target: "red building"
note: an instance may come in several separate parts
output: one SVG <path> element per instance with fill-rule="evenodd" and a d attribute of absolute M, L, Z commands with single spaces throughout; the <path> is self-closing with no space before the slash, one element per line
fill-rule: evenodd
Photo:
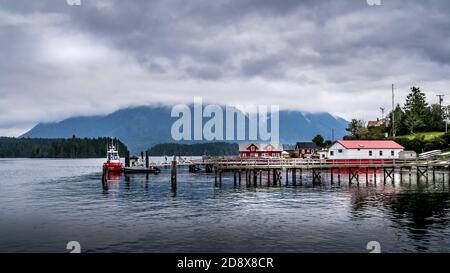
<path fill-rule="evenodd" d="M 277 142 L 243 142 L 239 144 L 239 156 L 243 158 L 247 158 L 268 157 L 282 157 L 283 148 L 282 144 Z"/>
<path fill-rule="evenodd" d="M 299 158 L 310 158 L 316 153 L 320 150 L 320 146 L 319 148 L 315 143 L 311 142 L 297 142 L 295 148 L 295 153 L 298 159 Z"/>

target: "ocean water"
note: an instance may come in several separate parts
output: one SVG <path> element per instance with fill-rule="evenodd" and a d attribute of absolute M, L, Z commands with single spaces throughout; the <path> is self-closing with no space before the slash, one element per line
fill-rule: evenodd
<path fill-rule="evenodd" d="M 286 186 L 284 177 L 282 186 L 268 187 L 264 185 L 255 187 L 248 187 L 243 183 L 235 189 L 231 174 L 224 175 L 222 185 L 215 187 L 213 174 L 200 173 L 192 174 L 182 167 L 178 171 L 178 181 L 176 194 L 170 188 L 170 169 L 163 169 L 159 175 L 145 175 L 139 174 L 111 177 L 108 191 L 102 190 L 101 177 L 101 166 L 103 159 L 58 160 L 54 159 L 0 159 L 0 252 L 70 252 L 66 248 L 68 241 L 79 241 L 82 252 L 370 252 L 365 247 L 370 240 L 380 242 L 382 252 L 450 252 L 450 187 L 447 174 L 438 173 L 435 181 L 417 181 L 415 176 L 404 175 L 402 183 L 397 173 L 395 183 L 380 181 L 381 173 L 376 184 L 371 176 L 367 185 L 362 175 L 360 185 L 347 183 L 343 174 L 340 184 L 331 184 L 329 177 L 324 177 L 322 185 L 311 185 L 311 174 L 304 174 L 302 186 Z"/>

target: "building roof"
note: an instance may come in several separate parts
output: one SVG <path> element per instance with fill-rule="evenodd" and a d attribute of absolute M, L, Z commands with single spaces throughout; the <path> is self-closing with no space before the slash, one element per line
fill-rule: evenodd
<path fill-rule="evenodd" d="M 313 142 L 297 142 L 295 148 L 296 149 L 319 149 L 319 147 Z"/>
<path fill-rule="evenodd" d="M 347 149 L 404 149 L 404 147 L 394 141 L 390 140 L 342 140 L 336 142 L 340 144 Z"/>
<path fill-rule="evenodd" d="M 369 121 L 367 126 L 370 127 L 379 127 L 384 124 L 383 120 L 376 120 L 374 121 Z"/>
<path fill-rule="evenodd" d="M 240 142 L 239 145 L 239 151 L 248 151 L 248 149 L 251 145 L 255 145 L 257 147 L 257 151 L 263 152 L 268 150 L 267 149 L 267 148 L 270 144 L 273 148 L 272 147 L 272 151 L 283 151 L 283 145 L 279 142 Z"/>

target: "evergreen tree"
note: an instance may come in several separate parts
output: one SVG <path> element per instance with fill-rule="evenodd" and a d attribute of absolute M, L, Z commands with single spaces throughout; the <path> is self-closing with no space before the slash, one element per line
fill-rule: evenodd
<path fill-rule="evenodd" d="M 410 92 L 407 97 L 404 107 L 405 113 L 405 117 L 403 123 L 408 129 L 411 132 L 417 129 L 422 130 L 427 130 L 429 125 L 432 118 L 431 111 L 426 100 L 426 95 L 417 87 L 412 87 Z"/>
<path fill-rule="evenodd" d="M 364 121 L 355 119 L 351 119 L 353 120 L 351 121 L 346 129 L 351 135 L 353 137 L 359 138 L 358 137 L 358 132 L 360 132 L 362 128 L 366 127 L 363 125 L 365 124 Z"/>
<path fill-rule="evenodd" d="M 312 142 L 316 144 L 319 147 L 324 147 L 324 142 L 325 140 L 320 134 L 316 136 L 312 139 Z"/>
<path fill-rule="evenodd" d="M 420 116 L 424 114 L 425 114 L 428 108 L 428 104 L 426 101 L 426 95 L 417 87 L 412 87 L 411 90 L 410 94 L 408 94 L 404 107 L 405 112 L 410 113 L 414 113 Z"/>

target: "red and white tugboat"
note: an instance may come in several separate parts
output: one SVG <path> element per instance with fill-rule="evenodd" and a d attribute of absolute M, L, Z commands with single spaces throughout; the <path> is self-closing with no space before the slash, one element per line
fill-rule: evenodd
<path fill-rule="evenodd" d="M 115 144 L 112 144 L 108 146 L 107 151 L 107 155 L 106 160 L 107 160 L 103 165 L 109 173 L 110 172 L 121 172 L 123 169 L 122 163 L 121 163 L 118 151 L 114 145 Z"/>

